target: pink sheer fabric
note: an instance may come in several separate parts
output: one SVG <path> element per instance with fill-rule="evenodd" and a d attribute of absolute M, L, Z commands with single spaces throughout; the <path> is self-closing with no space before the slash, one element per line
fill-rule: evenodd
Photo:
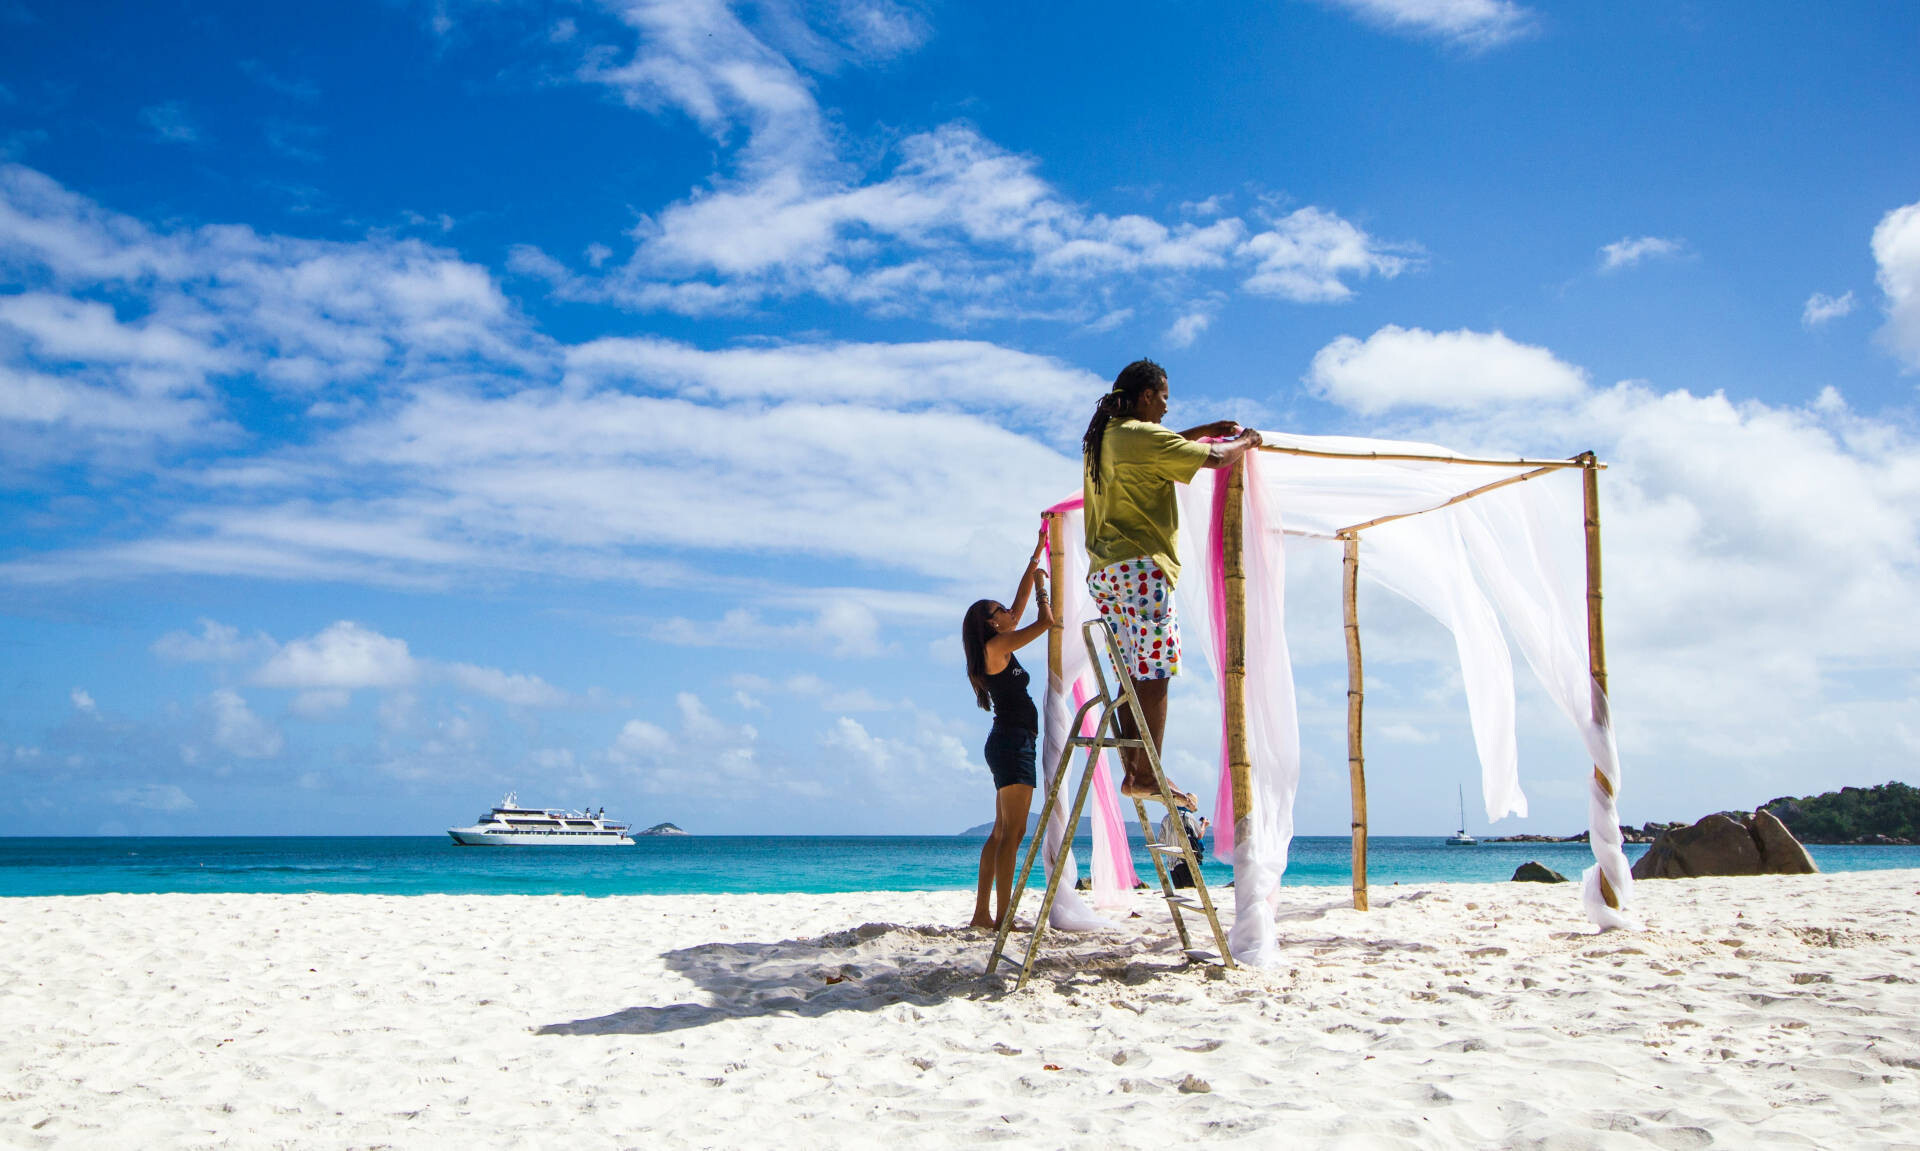
<path fill-rule="evenodd" d="M 1120 804 L 1111 771 L 1111 754 L 1103 753 L 1095 766 L 1095 779 L 1091 789 L 1094 808 L 1092 819 L 1094 833 L 1092 890 L 1094 906 L 1105 910 L 1126 909 L 1130 904 L 1131 892 L 1139 881 L 1134 867 Z M 1076 710 L 1089 698 L 1087 678 L 1073 685 L 1073 697 Z M 1081 735 L 1093 735 L 1098 716 L 1091 711 L 1082 725 Z"/>
<path fill-rule="evenodd" d="M 1233 852 L 1235 842 L 1234 825 L 1236 814 L 1233 805 L 1227 715 L 1224 687 L 1217 670 L 1225 666 L 1227 642 L 1226 628 L 1224 543 L 1221 531 L 1228 487 L 1215 472 L 1211 477 L 1213 485 L 1210 507 L 1206 569 L 1207 598 L 1209 609 L 1210 664 L 1216 671 L 1216 680 L 1220 683 L 1221 721 L 1219 768 L 1214 814 L 1212 820 L 1215 856 L 1225 858 Z"/>

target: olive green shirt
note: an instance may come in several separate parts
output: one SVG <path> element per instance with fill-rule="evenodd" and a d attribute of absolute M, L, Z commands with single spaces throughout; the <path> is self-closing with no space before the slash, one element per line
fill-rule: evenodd
<path fill-rule="evenodd" d="M 1210 445 L 1187 439 L 1157 423 L 1126 419 L 1110 422 L 1103 437 L 1098 488 L 1093 484 L 1090 469 L 1083 477 L 1085 528 L 1090 572 L 1132 557 L 1150 557 L 1165 571 L 1170 587 L 1178 580 L 1179 568 L 1177 553 L 1178 512 L 1174 484 L 1189 482 L 1211 455 Z"/>

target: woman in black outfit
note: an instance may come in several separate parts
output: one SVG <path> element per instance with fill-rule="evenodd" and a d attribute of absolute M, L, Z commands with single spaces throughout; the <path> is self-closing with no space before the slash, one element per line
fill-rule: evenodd
<path fill-rule="evenodd" d="M 980 707 L 993 713 L 994 720 L 984 751 L 997 790 L 995 826 L 982 848 L 976 908 L 970 926 L 998 928 L 1010 899 L 1017 849 L 1024 835 L 1036 780 L 1035 761 L 1038 716 L 1028 688 L 1029 676 L 1013 653 L 1049 629 L 1055 623 L 1039 561 L 1046 542 L 1044 531 L 1022 578 L 1011 609 L 991 599 L 978 600 L 965 612 L 962 633 L 967 672 Z M 1038 605 L 1036 620 L 1023 628 L 1017 624 L 1031 592 Z M 997 893 L 994 915 L 989 915 L 989 891 Z"/>

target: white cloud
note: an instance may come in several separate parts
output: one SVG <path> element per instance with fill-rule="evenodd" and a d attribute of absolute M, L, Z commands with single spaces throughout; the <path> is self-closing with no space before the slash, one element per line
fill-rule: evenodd
<path fill-rule="evenodd" d="M 609 750 L 609 756 L 617 762 L 630 763 L 646 758 L 662 755 L 670 752 L 673 746 L 672 737 L 662 728 L 645 720 L 633 719 L 624 724 Z"/>
<path fill-rule="evenodd" d="M 404 640 L 387 637 L 351 621 L 340 620 L 314 636 L 291 641 L 274 654 L 255 674 L 255 681 L 264 686 L 303 689 L 332 689 L 347 690 L 397 687 L 412 683 L 419 676 L 419 668 Z"/>
<path fill-rule="evenodd" d="M 707 350 L 675 341 L 644 337 L 598 339 L 567 349 L 568 383 L 665 391 L 693 400 L 737 403 L 757 400 L 864 403 L 890 407 L 995 410 L 1051 420 L 1063 413 L 1088 409 L 1108 384 L 1092 373 L 1054 359 L 979 341 L 950 340 L 895 344 L 836 342 Z"/>
<path fill-rule="evenodd" d="M 1810 295 L 1803 308 L 1802 324 L 1809 328 L 1820 326 L 1834 319 L 1848 315 L 1855 309 L 1855 294 L 1850 290 L 1837 297 L 1816 292 Z"/>
<path fill-rule="evenodd" d="M 864 794 L 876 794 L 896 799 L 923 796 L 930 786 L 950 786 L 954 781 L 985 776 L 985 770 L 971 761 L 964 745 L 932 714 L 915 710 L 915 726 L 908 739 L 878 736 L 851 716 L 838 716 L 819 739 L 819 743 L 847 773 L 856 773 L 857 788 Z"/>
<path fill-rule="evenodd" d="M 1352 294 L 1345 278 L 1397 274 L 1406 261 L 1327 209 L 1309 208 L 1257 236 L 1246 220 L 1221 214 L 1221 197 L 1209 197 L 1184 214 L 1213 220 L 1167 224 L 1140 214 L 1113 216 L 1087 210 L 1040 177 L 1036 160 L 1008 152 L 960 121 L 908 134 L 892 147 L 892 168 L 865 172 L 848 160 L 806 73 L 909 51 L 925 38 L 924 22 L 908 9 L 873 3 L 841 6 L 836 19 L 772 5 L 757 9 L 754 25 L 719 0 L 694 3 L 631 2 L 616 12 L 638 35 L 638 47 L 584 46 L 579 78 L 611 88 L 636 109 L 688 116 L 728 151 L 732 164 L 689 197 L 653 212 L 634 231 L 631 259 L 603 274 L 610 250 L 589 251 L 589 273 L 576 273 L 542 251 L 522 247 L 511 261 L 515 271 L 549 280 L 561 296 L 692 315 L 751 310 L 766 302 L 810 294 L 883 315 L 910 314 L 956 325 L 991 316 L 1050 317 L 1084 323 L 1117 310 L 1104 300 L 1133 276 L 1132 290 L 1151 295 L 1165 280 L 1242 269 L 1248 291 L 1306 301 L 1341 300 Z"/>
<path fill-rule="evenodd" d="M 840 716 L 820 739 L 820 745 L 842 762 L 851 759 L 853 768 L 862 769 L 869 775 L 876 778 L 889 775 L 898 757 L 889 741 L 874 738 L 860 722 L 848 716 Z"/>
<path fill-rule="evenodd" d="M 1877 266 L 1877 280 L 1885 299 L 1886 322 L 1880 331 L 1881 341 L 1911 370 L 1920 372 L 1920 201 L 1890 211 L 1877 225 L 1872 236 L 1871 247 Z"/>
<path fill-rule="evenodd" d="M 1384 247 L 1356 226 L 1332 213 L 1315 207 L 1301 208 L 1276 222 L 1274 228 L 1251 237 L 1238 250 L 1256 261 L 1255 271 L 1242 282 L 1245 289 L 1256 294 L 1277 296 L 1302 303 L 1339 302 L 1354 294 L 1343 278 L 1377 274 L 1392 279 L 1411 265 L 1411 257 Z"/>
<path fill-rule="evenodd" d="M 1530 32 L 1535 20 L 1532 11 L 1509 0 L 1328 0 L 1370 23 L 1388 30 L 1443 40 L 1470 49 L 1485 49 L 1505 44 Z"/>
<path fill-rule="evenodd" d="M 110 801 L 120 805 L 137 807 L 164 813 L 173 813 L 195 809 L 197 805 L 187 793 L 175 785 L 148 784 L 135 787 L 116 789 L 107 794 Z"/>
<path fill-rule="evenodd" d="M 234 690 L 223 688 L 214 691 L 209 698 L 214 724 L 213 743 L 236 756 L 245 759 L 273 758 L 280 754 L 284 745 L 283 736 L 275 727 L 252 712 L 244 699 Z"/>
<path fill-rule="evenodd" d="M 300 717 L 313 720 L 324 719 L 342 711 L 350 705 L 351 693 L 343 688 L 311 689 L 298 693 L 289 705 L 289 710 Z"/>
<path fill-rule="evenodd" d="M 97 705 L 90 693 L 77 687 L 70 690 L 70 700 L 74 708 L 78 711 L 91 714 L 97 713 Z"/>
<path fill-rule="evenodd" d="M 1439 737 L 1423 727 L 1404 722 L 1380 724 L 1379 734 L 1383 739 L 1398 743 L 1421 745 L 1437 742 Z"/>
<path fill-rule="evenodd" d="M 461 663 L 451 663 L 438 666 L 440 674 L 461 688 L 517 707 L 555 707 L 565 705 L 569 699 L 566 693 L 534 675 L 509 673 L 493 668 Z"/>
<path fill-rule="evenodd" d="M 169 101 L 164 103 L 143 108 L 140 113 L 140 119 L 157 138 L 165 142 L 193 144 L 203 141 L 203 132 L 194 122 L 182 101 Z"/>
<path fill-rule="evenodd" d="M 696 694 L 681 691 L 674 698 L 679 727 L 674 733 L 643 719 L 628 720 L 599 758 L 626 774 L 648 793 L 690 795 L 731 799 L 775 793 L 814 796 L 823 793 L 819 784 L 789 770 L 768 767 L 759 760 L 759 732 L 751 724 L 730 724 L 716 718 Z"/>
<path fill-rule="evenodd" d="M 1197 309 L 1182 314 L 1172 325 L 1165 334 L 1166 341 L 1172 346 L 1179 348 L 1189 347 L 1210 325 L 1213 317 L 1210 311 L 1203 309 Z"/>
<path fill-rule="evenodd" d="M 784 647 L 824 650 L 839 658 L 879 655 L 883 648 L 881 623 L 871 607 L 850 601 L 839 601 L 822 606 L 811 620 L 782 623 L 767 622 L 756 610 L 743 608 L 728 611 L 718 621 L 696 621 L 674 616 L 659 622 L 652 630 L 653 637 L 664 642 L 693 647 L 732 647 L 753 650 Z"/>
<path fill-rule="evenodd" d="M 1600 250 L 1600 262 L 1599 267 L 1602 272 L 1610 272 L 1636 265 L 1648 259 L 1669 258 L 1679 255 L 1684 251 L 1684 244 L 1681 240 L 1652 236 L 1643 236 L 1635 238 L 1625 238 L 1603 246 Z"/>
<path fill-rule="evenodd" d="M 729 683 L 743 690 L 736 694 L 736 701 L 749 710 L 764 710 L 765 706 L 758 697 L 746 693 L 775 694 L 788 694 L 817 703 L 824 710 L 843 712 L 863 712 L 889 710 L 896 705 L 879 699 L 863 687 L 849 688 L 811 673 L 800 673 L 778 680 L 750 673 L 742 673 L 731 676 Z"/>
<path fill-rule="evenodd" d="M 150 650 L 160 657 L 179 662 L 236 663 L 263 658 L 278 649 L 278 645 L 265 632 L 257 632 L 251 637 L 243 637 L 237 628 L 206 618 L 201 618 L 199 635 L 184 631 L 168 632 L 155 641 Z"/>
<path fill-rule="evenodd" d="M 1364 415 L 1406 407 L 1467 410 L 1512 403 L 1567 400 L 1585 392 L 1585 372 L 1560 360 L 1545 348 L 1517 343 L 1500 332 L 1482 333 L 1464 330 L 1438 333 L 1387 325 L 1363 341 L 1344 335 L 1321 349 L 1313 359 L 1308 380 L 1318 395 Z"/>
<path fill-rule="evenodd" d="M 405 640 L 390 637 L 344 619 L 309 637 L 297 639 L 274 651 L 251 678 L 261 686 L 300 689 L 291 707 L 304 718 L 322 718 L 347 706 L 352 691 L 369 688 L 399 689 L 432 677 L 458 689 L 516 707 L 545 708 L 566 706 L 572 697 L 539 676 L 462 662 L 443 662 L 414 656 Z"/>
<path fill-rule="evenodd" d="M 37 171 L 0 164 L 0 258 L 29 288 L 0 299 L 0 444 L 25 463 L 88 456 L 124 465 L 127 449 L 231 438 L 238 431 L 221 411 L 220 383 L 246 376 L 273 390 L 318 397 L 371 387 L 403 388 L 417 377 L 491 368 L 539 373 L 548 350 L 482 269 L 411 239 L 338 243 L 259 235 L 243 225 L 157 230 L 73 194 Z"/>

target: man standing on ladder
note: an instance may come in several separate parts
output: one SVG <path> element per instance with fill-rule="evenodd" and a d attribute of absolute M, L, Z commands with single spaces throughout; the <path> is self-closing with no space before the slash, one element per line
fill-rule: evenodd
<path fill-rule="evenodd" d="M 1166 370 L 1146 358 L 1125 367 L 1098 405 L 1083 439 L 1085 531 L 1089 570 L 1088 587 L 1102 616 L 1117 635 L 1154 747 L 1165 764 L 1164 732 L 1169 678 L 1179 673 L 1180 639 L 1173 593 L 1180 569 L 1177 553 L 1178 510 L 1173 484 L 1189 482 L 1201 468 L 1228 468 L 1261 442 L 1257 432 L 1226 419 L 1174 433 L 1161 425 L 1171 398 Z M 1145 798 L 1160 794 L 1145 749 L 1122 748 L 1124 796 Z M 1116 714 L 1123 737 L 1138 739 L 1129 708 Z M 1172 788 L 1176 803 L 1191 810 L 1199 805 L 1193 795 Z M 1232 437 L 1213 444 L 1196 442 L 1203 437 Z"/>

